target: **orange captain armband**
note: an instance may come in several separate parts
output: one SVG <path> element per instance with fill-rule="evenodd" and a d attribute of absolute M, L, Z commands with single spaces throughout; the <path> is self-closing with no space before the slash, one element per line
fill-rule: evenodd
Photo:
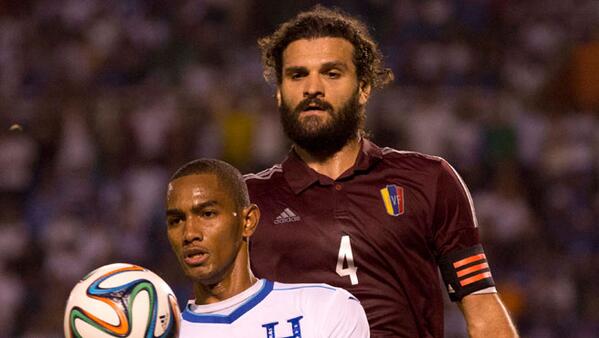
<path fill-rule="evenodd" d="M 442 257 L 439 261 L 439 267 L 451 301 L 459 301 L 465 296 L 480 290 L 495 286 L 485 254 L 481 244 L 472 247 L 450 253 Z"/>

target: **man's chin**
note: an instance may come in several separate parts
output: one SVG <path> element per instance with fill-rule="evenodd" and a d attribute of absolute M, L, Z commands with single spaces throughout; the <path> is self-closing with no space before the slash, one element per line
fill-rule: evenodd
<path fill-rule="evenodd" d="M 300 125 L 303 130 L 307 132 L 316 132 L 326 127 L 328 123 L 331 123 L 329 114 L 325 112 L 321 113 L 317 112 L 316 113 L 310 112 L 306 112 L 306 114 L 302 113 L 297 120 L 297 124 Z"/>
<path fill-rule="evenodd" d="M 300 116 L 296 124 L 304 135 L 315 138 L 324 132 L 325 134 L 328 129 L 332 129 L 330 124 L 332 123 L 330 116 L 322 114 L 316 114 L 312 115 Z"/>
<path fill-rule="evenodd" d="M 198 282 L 204 284 L 204 282 L 213 278 L 212 273 L 206 267 L 200 266 L 196 266 L 198 267 L 187 267 L 185 273 L 187 277 L 195 282 Z"/>

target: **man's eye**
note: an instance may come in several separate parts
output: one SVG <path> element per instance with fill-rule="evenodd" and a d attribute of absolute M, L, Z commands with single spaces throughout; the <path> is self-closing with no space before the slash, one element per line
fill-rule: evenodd
<path fill-rule="evenodd" d="M 298 79 L 302 77 L 304 75 L 301 73 L 293 73 L 290 75 L 291 79 Z"/>
<path fill-rule="evenodd" d="M 180 218 L 170 218 L 167 220 L 167 224 L 170 226 L 173 226 L 181 222 L 183 220 Z"/>
<path fill-rule="evenodd" d="M 202 212 L 202 217 L 209 218 L 211 218 L 217 215 L 218 214 L 214 211 L 210 210 L 207 210 Z"/>
<path fill-rule="evenodd" d="M 336 79 L 340 77 L 341 76 L 340 72 L 336 71 L 329 71 L 327 74 L 328 77 L 334 79 Z"/>

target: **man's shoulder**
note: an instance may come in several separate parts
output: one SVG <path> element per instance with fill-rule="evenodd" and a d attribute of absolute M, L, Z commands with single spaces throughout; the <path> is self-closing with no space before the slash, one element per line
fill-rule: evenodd
<path fill-rule="evenodd" d="M 263 170 L 256 173 L 248 173 L 243 175 L 243 178 L 248 185 L 254 185 L 267 184 L 274 179 L 276 179 L 282 175 L 283 169 L 281 164 L 276 164 L 271 167 Z"/>
<path fill-rule="evenodd" d="M 345 289 L 322 283 L 279 283 L 275 282 L 273 287 L 272 294 L 288 294 L 293 298 L 293 302 L 288 298 L 277 299 L 277 301 L 290 301 L 296 304 L 315 321 L 322 332 L 325 332 L 324 336 L 358 337 L 368 337 L 368 323 L 364 309 L 357 298 Z"/>
<path fill-rule="evenodd" d="M 413 179 L 419 179 L 423 182 L 433 183 L 437 181 L 439 177 L 449 175 L 458 176 L 452 165 L 445 159 L 439 156 L 432 155 L 414 151 L 407 151 L 397 150 L 389 147 L 381 148 L 382 158 L 381 165 L 377 166 L 379 171 L 393 170 L 402 176 L 409 176 Z"/>
<path fill-rule="evenodd" d="M 325 283 L 290 283 L 274 282 L 273 291 L 283 291 L 304 290 L 302 291 L 311 290 L 315 290 L 315 292 L 319 292 L 326 293 L 336 292 L 343 289 L 336 287 L 330 285 Z"/>
<path fill-rule="evenodd" d="M 325 283 L 288 283 L 274 282 L 273 289 L 272 288 L 273 293 L 291 293 L 306 300 L 311 302 L 324 303 L 343 301 L 350 299 L 357 300 L 357 298 L 343 288 L 335 287 Z"/>
<path fill-rule="evenodd" d="M 252 200 L 257 203 L 262 196 L 271 196 L 274 190 L 279 190 L 281 187 L 286 186 L 283 171 L 282 164 L 276 164 L 271 167 L 255 173 L 248 173 L 242 176 L 248 188 L 248 191 Z"/>
<path fill-rule="evenodd" d="M 382 147 L 381 152 L 385 161 L 392 161 L 390 162 L 398 161 L 421 162 L 419 163 L 434 165 L 439 164 L 446 161 L 441 157 L 437 156 L 423 153 L 415 151 L 402 150 L 398 150 L 390 147 Z"/>

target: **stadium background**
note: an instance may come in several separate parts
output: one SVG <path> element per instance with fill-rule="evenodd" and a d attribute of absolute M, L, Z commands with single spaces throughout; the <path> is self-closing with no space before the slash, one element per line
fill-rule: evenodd
<path fill-rule="evenodd" d="M 69 289 L 87 272 L 100 265 L 117 261 L 141 264 L 161 274 L 176 290 L 182 303 L 189 295 L 189 284 L 180 274 L 165 238 L 163 202 L 167 177 L 181 164 L 196 157 L 219 157 L 247 172 L 262 169 L 283 158 L 289 146 L 279 128 L 272 87 L 263 81 L 256 41 L 298 10 L 309 8 L 315 1 L 189 0 L 21 0 L 1 0 L 0 5 L 0 326 L 1 337 L 53 337 L 62 335 L 62 314 Z M 599 183 L 599 2 L 591 0 L 559 1 L 472 0 L 454 1 L 419 1 L 357 0 L 339 2 L 340 7 L 367 20 L 397 78 L 391 87 L 375 94 L 368 106 L 368 126 L 378 144 L 443 156 L 457 167 L 472 191 L 486 249 L 499 289 L 524 337 L 593 337 L 599 330 Z M 447 306 L 446 337 L 465 337 L 463 320 L 455 306 Z"/>

